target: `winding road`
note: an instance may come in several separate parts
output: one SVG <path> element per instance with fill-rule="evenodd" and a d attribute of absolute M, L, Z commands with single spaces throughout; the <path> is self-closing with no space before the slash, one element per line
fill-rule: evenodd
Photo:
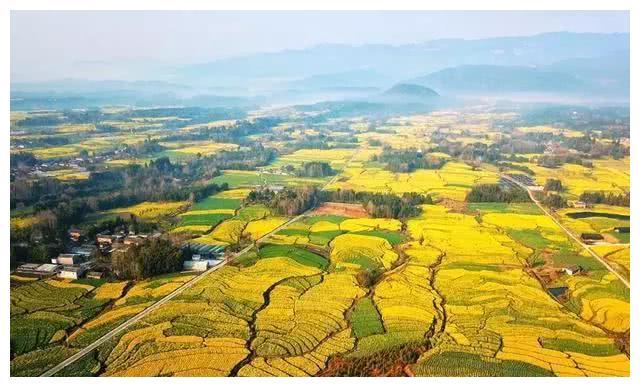
<path fill-rule="evenodd" d="M 630 283 L 624 276 L 619 273 L 605 260 L 593 251 L 588 245 L 584 243 L 568 229 L 536 199 L 531 190 L 523 184 L 507 175 L 501 174 L 501 177 L 515 184 L 526 191 L 533 202 L 548 216 L 571 238 L 604 266 L 613 274 L 628 288 L 630 288 Z"/>

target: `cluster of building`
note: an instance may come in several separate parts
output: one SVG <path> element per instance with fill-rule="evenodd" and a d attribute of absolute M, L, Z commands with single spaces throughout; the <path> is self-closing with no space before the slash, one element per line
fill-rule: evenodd
<path fill-rule="evenodd" d="M 16 273 L 37 276 L 42 278 L 56 276 L 60 278 L 71 279 L 78 279 L 84 277 L 86 273 L 88 278 L 101 278 L 103 274 L 97 271 L 93 271 L 94 263 L 91 259 L 95 254 L 95 246 L 91 245 L 83 245 L 72 249 L 72 252 L 60 254 L 56 257 L 51 259 L 51 263 L 43 264 L 36 264 L 30 263 L 21 265 L 16 269 Z"/>
<path fill-rule="evenodd" d="M 125 250 L 130 247 L 143 243 L 146 239 L 150 237 L 148 234 L 136 234 L 132 232 L 126 233 L 122 231 L 118 233 L 111 234 L 103 232 L 96 235 L 96 243 L 101 252 L 105 254 L 109 254 L 117 250 Z M 151 237 L 156 237 L 160 235 L 159 233 L 151 235 Z"/>
<path fill-rule="evenodd" d="M 85 277 L 95 279 L 103 277 L 104 272 L 97 269 L 97 265 L 94 258 L 98 252 L 105 255 L 115 252 L 123 252 L 135 245 L 139 245 L 149 238 L 159 237 L 160 233 L 149 235 L 121 231 L 116 233 L 102 232 L 97 234 L 93 244 L 81 244 L 85 239 L 82 231 L 77 229 L 71 229 L 68 233 L 72 246 L 69 251 L 51 259 L 51 263 L 42 264 L 38 263 L 29 263 L 21 265 L 15 270 L 15 273 L 43 278 L 56 277 L 67 279 L 79 279 Z M 205 271 L 209 268 L 218 264 L 223 260 L 225 246 L 217 246 L 189 243 L 183 247 L 189 249 L 192 258 L 183 262 L 183 269 L 187 271 Z"/>
<path fill-rule="evenodd" d="M 85 277 L 94 279 L 104 277 L 104 271 L 96 270 L 96 265 L 93 259 L 99 250 L 102 254 L 109 254 L 117 250 L 125 250 L 130 247 L 142 243 L 150 235 L 120 232 L 115 234 L 110 234 L 106 232 L 97 234 L 95 240 L 95 244 L 81 244 L 84 238 L 83 231 L 76 229 L 71 229 L 68 233 L 70 241 L 74 247 L 69 248 L 69 252 L 61 254 L 51 259 L 51 263 L 42 264 L 30 263 L 20 265 L 15 271 L 16 273 L 44 278 L 56 276 L 60 278 L 71 279 L 77 279 Z"/>

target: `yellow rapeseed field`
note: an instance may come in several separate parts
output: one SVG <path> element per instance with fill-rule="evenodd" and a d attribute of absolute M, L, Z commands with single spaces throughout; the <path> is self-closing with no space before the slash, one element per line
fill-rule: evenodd
<path fill-rule="evenodd" d="M 106 213 L 120 214 L 125 213 L 129 213 L 134 215 L 139 218 L 147 220 L 155 220 L 163 217 L 174 216 L 180 213 L 189 206 L 189 202 L 185 201 L 179 201 L 177 202 L 146 202 L 128 207 L 115 209 L 107 211 Z"/>
<path fill-rule="evenodd" d="M 93 296 L 97 299 L 107 299 L 111 300 L 120 298 L 124 290 L 129 283 L 126 281 L 122 281 L 120 282 L 106 283 L 98 287 L 95 292 L 95 296 Z"/>
<path fill-rule="evenodd" d="M 259 239 L 266 234 L 270 232 L 287 221 L 287 218 L 277 217 L 268 217 L 268 218 L 256 220 L 249 222 L 244 229 L 243 233 L 249 236 L 253 240 Z"/>

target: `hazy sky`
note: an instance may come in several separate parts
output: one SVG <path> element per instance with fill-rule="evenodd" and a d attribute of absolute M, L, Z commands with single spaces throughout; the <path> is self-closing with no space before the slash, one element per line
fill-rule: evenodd
<path fill-rule="evenodd" d="M 481 12 L 440 11 L 348 12 L 233 12 L 211 11 L 168 12 L 64 11 L 12 11 L 11 16 L 11 72 L 13 81 L 32 81 L 63 78 L 132 79 L 151 69 L 148 65 L 163 66 L 207 61 L 249 53 L 306 47 L 322 43 L 364 44 L 369 43 L 404 44 L 443 38 L 463 38 L 472 39 L 500 36 L 528 35 L 556 31 L 589 32 L 629 32 L 629 17 L 627 12 L 524 11 L 508 12 L 485 11 Z"/>

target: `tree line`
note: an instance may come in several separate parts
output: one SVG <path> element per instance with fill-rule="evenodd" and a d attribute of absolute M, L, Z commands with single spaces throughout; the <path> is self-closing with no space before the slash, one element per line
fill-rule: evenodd
<path fill-rule="evenodd" d="M 471 190 L 466 197 L 466 201 L 471 203 L 494 202 L 510 203 L 517 202 L 529 202 L 530 198 L 527 192 L 523 189 L 512 187 L 506 187 L 500 184 L 482 184 L 473 186 Z"/>
<path fill-rule="evenodd" d="M 292 216 L 298 215 L 316 206 L 321 201 L 320 191 L 315 186 L 307 186 L 300 188 L 285 188 L 277 192 L 269 189 L 264 189 L 252 190 L 245 199 L 245 204 L 252 204 L 259 203 L 265 205 L 279 215 Z"/>
<path fill-rule="evenodd" d="M 600 191 L 594 191 L 592 192 L 585 192 L 580 195 L 579 199 L 587 204 L 591 205 L 596 204 L 603 204 L 617 206 L 630 207 L 630 193 L 625 193 L 617 194 L 609 192 L 609 193 L 604 192 Z"/>
<path fill-rule="evenodd" d="M 371 160 L 374 161 L 385 163 L 385 169 L 398 173 L 407 173 L 415 171 L 417 169 L 440 169 L 447 161 L 445 159 L 428 155 L 423 155 L 422 152 L 414 148 L 400 150 L 396 150 L 389 147 L 385 147 L 380 155 L 374 155 Z"/>
<path fill-rule="evenodd" d="M 390 194 L 359 192 L 350 190 L 323 191 L 311 186 L 300 188 L 285 188 L 278 192 L 268 189 L 260 189 L 251 191 L 245 200 L 245 204 L 262 203 L 279 215 L 293 216 L 298 215 L 316 206 L 322 202 L 361 203 L 369 215 L 373 217 L 403 219 L 420 215 L 419 205 L 433 203 L 431 196 L 414 193 L 406 193 L 401 196 Z"/>

